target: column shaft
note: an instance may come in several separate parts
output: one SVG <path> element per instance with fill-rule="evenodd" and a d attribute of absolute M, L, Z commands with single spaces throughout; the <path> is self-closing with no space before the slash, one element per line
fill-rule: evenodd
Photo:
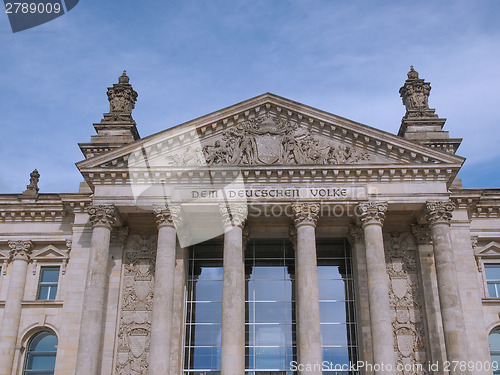
<path fill-rule="evenodd" d="M 296 296 L 296 313 L 298 360 L 299 364 L 311 370 L 305 373 L 309 374 L 318 375 L 322 373 L 322 359 L 321 336 L 317 265 L 315 230 L 320 208 L 319 204 L 297 203 L 292 206 L 294 224 L 296 229 L 295 254 L 295 270 L 296 280 L 295 284 Z"/>
<path fill-rule="evenodd" d="M 226 230 L 224 237 L 223 272 L 223 288 L 221 350 L 221 375 L 227 375 L 244 374 L 245 366 L 245 278 L 243 246 L 242 228 L 238 226 L 233 226 L 228 230 Z"/>
<path fill-rule="evenodd" d="M 0 331 L 0 373 L 5 374 L 11 374 L 12 370 L 19 327 L 25 286 L 28 263 L 28 258 L 27 253 L 30 251 L 32 246 L 31 241 L 17 241 L 9 243 L 12 250 L 14 259 L 11 267 L 10 278 Z"/>
<path fill-rule="evenodd" d="M 299 363 L 313 366 L 314 370 L 306 373 L 310 374 L 321 374 L 321 370 L 320 366 L 322 361 L 320 317 L 317 266 L 317 262 L 315 236 L 315 228 L 311 225 L 301 225 L 297 227 L 297 240 L 295 260 L 296 267 L 297 314 L 298 357 Z"/>
<path fill-rule="evenodd" d="M 363 224 L 365 243 L 369 306 L 370 308 L 370 318 L 372 337 L 374 365 L 385 366 L 381 371 L 375 371 L 375 374 L 382 374 L 386 375 L 395 373 L 395 357 L 393 331 L 389 295 L 389 279 L 386 268 L 385 256 L 383 238 L 382 227 L 387 207 L 387 203 L 364 203 L 360 205 L 361 209 L 361 220 Z"/>
<path fill-rule="evenodd" d="M 176 231 L 173 225 L 163 223 L 159 227 L 155 272 L 153 306 L 151 328 L 151 338 L 149 358 L 149 375 L 167 375 L 170 371 L 170 356 L 173 306 L 174 285 L 176 242 Z"/>
<path fill-rule="evenodd" d="M 454 255 L 451 243 L 450 230 L 450 225 L 452 214 L 454 207 L 451 202 L 428 202 L 426 206 L 427 212 L 427 219 L 429 222 L 433 242 L 439 298 L 447 356 L 448 361 L 468 361 L 469 359 L 467 344 L 467 338 L 464 319 L 458 287 L 458 280 L 456 272 Z M 450 375 L 469 374 L 469 371 L 460 371 L 459 366 L 450 370 Z"/>
<path fill-rule="evenodd" d="M 113 206 L 91 206 L 89 210 L 90 219 L 93 225 L 91 242 L 89 263 L 84 298 L 76 367 L 75 375 L 96 375 L 100 373 L 99 364 L 105 304 L 107 273 L 109 257 L 109 250 L 112 224 L 116 219 L 116 213 Z"/>

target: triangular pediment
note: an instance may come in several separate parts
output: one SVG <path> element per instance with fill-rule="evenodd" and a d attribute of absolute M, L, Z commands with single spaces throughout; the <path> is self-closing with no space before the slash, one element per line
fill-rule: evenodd
<path fill-rule="evenodd" d="M 420 168 L 446 170 L 452 179 L 463 162 L 463 158 L 417 144 L 400 137 L 293 101 L 271 94 L 265 94 L 142 139 L 107 153 L 90 158 L 77 164 L 84 175 L 112 171 L 119 174 L 132 170 L 148 169 L 152 171 L 175 170 L 204 166 L 212 169 L 243 168 L 296 168 L 320 166 L 324 168 L 347 169 L 368 167 L 373 168 Z"/>
<path fill-rule="evenodd" d="M 492 241 L 483 247 L 479 249 L 479 251 L 475 254 L 480 257 L 485 257 L 492 256 L 496 257 L 500 256 L 500 243 L 498 243 L 494 241 Z"/>
<path fill-rule="evenodd" d="M 68 251 L 67 249 L 63 250 L 59 249 L 53 245 L 49 245 L 41 249 L 36 251 L 32 254 L 31 258 L 35 260 L 63 260 L 68 258 Z"/>

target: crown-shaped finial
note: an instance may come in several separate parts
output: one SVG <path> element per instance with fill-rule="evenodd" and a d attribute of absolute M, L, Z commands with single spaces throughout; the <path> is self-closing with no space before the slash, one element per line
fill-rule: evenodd
<path fill-rule="evenodd" d="M 410 67 L 410 71 L 407 73 L 408 79 L 418 79 L 419 77 L 418 72 L 414 70 L 414 66 L 412 64 Z"/>
<path fill-rule="evenodd" d="M 129 78 L 126 74 L 126 70 L 124 70 L 122 74 L 119 78 L 119 83 L 129 83 Z"/>
<path fill-rule="evenodd" d="M 131 114 L 133 108 L 137 99 L 138 94 L 133 89 L 129 82 L 129 78 L 126 74 L 125 69 L 122 74 L 119 78 L 119 82 L 108 89 L 107 93 L 110 104 L 110 113 L 114 113 Z"/>

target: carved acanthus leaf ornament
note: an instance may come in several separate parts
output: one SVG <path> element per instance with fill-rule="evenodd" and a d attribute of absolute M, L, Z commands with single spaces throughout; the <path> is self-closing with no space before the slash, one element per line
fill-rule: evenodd
<path fill-rule="evenodd" d="M 248 213 L 248 209 L 247 204 L 233 203 L 228 204 L 219 204 L 219 211 L 221 215 L 222 223 L 224 228 L 237 227 L 244 228 Z"/>
<path fill-rule="evenodd" d="M 8 243 L 10 250 L 10 257 L 15 260 L 17 259 L 28 260 L 33 249 L 33 242 L 29 240 L 18 240 L 16 241 L 9 241 Z"/>
<path fill-rule="evenodd" d="M 383 225 L 385 218 L 385 214 L 389 205 L 385 202 L 366 202 L 364 203 L 360 203 L 357 208 L 357 212 L 362 223 L 363 227 L 367 225 L 375 224 L 379 225 Z"/>
<path fill-rule="evenodd" d="M 319 215 L 320 209 L 320 205 L 315 203 L 296 203 L 292 205 L 293 219 L 294 223 L 297 228 L 303 225 L 309 225 L 316 226 Z"/>
<path fill-rule="evenodd" d="M 88 212 L 90 221 L 93 227 L 100 226 L 104 226 L 110 228 L 118 221 L 118 214 L 114 205 L 93 205 L 88 207 Z"/>
<path fill-rule="evenodd" d="M 452 217 L 454 208 L 454 204 L 450 201 L 433 201 L 426 203 L 426 218 L 430 225 L 441 224 L 450 224 Z"/>

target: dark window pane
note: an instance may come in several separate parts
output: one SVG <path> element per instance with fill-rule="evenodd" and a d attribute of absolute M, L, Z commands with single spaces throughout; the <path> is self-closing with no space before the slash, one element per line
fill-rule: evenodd
<path fill-rule="evenodd" d="M 259 280 L 255 281 L 255 301 L 279 301 L 290 300 L 291 292 L 291 286 L 289 283 L 285 283 L 283 279 L 279 280 Z"/>
<path fill-rule="evenodd" d="M 341 365 L 345 364 L 348 365 L 349 363 L 348 349 L 345 347 L 323 347 L 322 350 L 323 356 L 322 360 L 327 361 L 329 366 Z"/>
<path fill-rule="evenodd" d="M 255 347 L 255 368 L 260 369 L 285 368 L 289 366 L 286 363 L 286 349 L 281 347 L 276 348 L 262 347 Z"/>
<path fill-rule="evenodd" d="M 29 348 L 30 351 L 51 351 L 55 352 L 57 350 L 57 346 L 58 342 L 57 337 L 53 334 L 49 332 L 42 332 L 37 335 L 32 341 Z"/>
<path fill-rule="evenodd" d="M 345 282 L 342 280 L 331 280 L 321 279 L 318 280 L 319 290 L 319 296 L 320 300 L 335 300 L 342 301 L 346 299 L 345 294 Z"/>
<path fill-rule="evenodd" d="M 490 350 L 492 352 L 500 352 L 500 330 L 495 330 L 497 331 L 493 331 L 489 336 L 489 340 Z"/>
<path fill-rule="evenodd" d="M 500 280 L 500 264 L 485 264 L 485 268 L 486 276 L 487 280 Z"/>
<path fill-rule="evenodd" d="M 347 337 L 348 333 L 346 324 L 321 324 L 321 333 L 322 345 L 327 346 L 325 345 L 347 346 Z"/>
<path fill-rule="evenodd" d="M 196 347 L 192 349 L 194 354 L 193 369 L 220 369 L 220 347 Z"/>
<path fill-rule="evenodd" d="M 58 282 L 59 274 L 59 267 L 42 267 L 41 270 L 41 281 L 44 282 L 51 282 L 56 283 Z"/>
<path fill-rule="evenodd" d="M 498 297 L 496 285 L 496 283 L 489 283 L 487 284 L 488 288 L 489 297 L 495 298 Z"/>
<path fill-rule="evenodd" d="M 257 323 L 263 323 L 292 322 L 291 302 L 255 302 L 253 305 L 248 307 L 255 309 L 255 316 L 254 321 Z M 251 310 L 250 313 L 254 313 Z"/>
<path fill-rule="evenodd" d="M 222 281 L 216 280 L 217 281 L 211 280 L 199 280 L 194 285 L 196 296 L 196 300 L 201 301 L 222 301 Z"/>
<path fill-rule="evenodd" d="M 29 354 L 28 359 L 27 368 L 32 369 L 48 370 L 56 368 L 55 367 L 55 361 L 56 357 L 52 354 L 44 355 L 34 353 L 30 355 Z"/>
<path fill-rule="evenodd" d="M 222 318 L 222 303 L 218 302 L 198 302 L 193 305 L 193 319 L 194 319 L 193 323 L 208 323 L 212 322 L 216 323 L 220 323 Z"/>
<path fill-rule="evenodd" d="M 221 346 L 221 324 L 212 324 L 208 325 L 202 324 L 198 324 L 196 325 L 191 325 L 192 335 L 194 334 L 194 343 L 191 345 L 198 346 Z"/>
<path fill-rule="evenodd" d="M 346 321 L 346 306 L 344 302 L 320 302 L 320 312 L 321 322 L 328 323 L 332 322 L 336 322 L 345 323 Z"/>
<path fill-rule="evenodd" d="M 284 346 L 291 345 L 292 341 L 292 326 L 279 324 L 280 325 L 256 324 L 251 332 L 255 335 L 255 339 L 251 341 L 253 346 Z"/>

